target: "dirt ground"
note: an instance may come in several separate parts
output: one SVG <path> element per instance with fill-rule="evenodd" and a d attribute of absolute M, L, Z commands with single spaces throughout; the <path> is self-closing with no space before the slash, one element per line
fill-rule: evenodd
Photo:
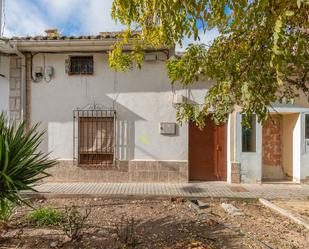
<path fill-rule="evenodd" d="M 309 221 L 309 200 L 277 200 L 273 202 L 280 207 L 287 209 L 305 218 Z"/>
<path fill-rule="evenodd" d="M 49 248 L 131 248 L 178 249 L 247 248 L 276 248 L 280 249 L 293 248 L 309 248 L 309 232 L 302 227 L 264 207 L 256 201 L 248 200 L 220 200 L 207 199 L 202 201 L 209 203 L 211 207 L 201 210 L 194 209 L 187 200 L 183 203 L 181 199 L 171 200 L 137 200 L 93 199 L 50 199 L 33 202 L 35 207 L 48 206 L 62 210 L 65 206 L 77 205 L 82 213 L 86 207 L 92 206 L 91 212 L 88 218 L 80 240 L 76 242 L 69 242 L 60 226 L 37 227 L 26 222 L 24 218 L 30 209 L 25 207 L 17 209 L 9 225 L 9 229 L 0 240 L 0 248 L 44 249 Z M 242 211 L 245 215 L 233 217 L 226 213 L 219 205 L 223 202 L 231 203 Z M 134 238 L 134 246 L 129 246 L 124 243 L 125 235 L 133 229 L 134 234 L 126 237 Z"/>

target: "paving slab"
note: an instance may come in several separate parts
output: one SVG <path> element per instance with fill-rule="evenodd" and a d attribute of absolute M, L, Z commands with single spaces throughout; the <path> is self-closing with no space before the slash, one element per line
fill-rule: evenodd
<path fill-rule="evenodd" d="M 167 183 L 87 183 L 80 182 L 76 183 L 44 183 L 35 187 L 38 192 L 36 195 L 43 195 L 46 197 L 69 197 L 73 196 L 86 197 L 95 196 L 99 197 L 110 196 L 120 197 L 131 196 L 155 196 L 159 197 L 170 196 L 195 197 L 207 197 L 230 198 L 254 198 L 277 199 L 298 199 L 309 198 L 309 185 L 305 184 L 297 184 L 293 185 L 289 184 L 231 184 L 224 182 L 207 182 L 175 184 Z M 34 195 L 34 193 L 24 193 L 23 194 Z"/>

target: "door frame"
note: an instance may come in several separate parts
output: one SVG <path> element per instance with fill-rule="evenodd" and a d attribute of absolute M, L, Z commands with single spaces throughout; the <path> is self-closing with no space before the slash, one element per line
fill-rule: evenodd
<path fill-rule="evenodd" d="M 259 123 L 256 117 L 256 127 L 255 136 L 256 148 L 255 152 L 242 152 L 242 115 L 240 112 L 236 112 L 235 117 L 235 161 L 241 163 L 241 183 L 261 183 L 262 175 L 262 125 Z"/>
<path fill-rule="evenodd" d="M 232 115 L 229 114 L 226 123 L 226 179 L 220 182 L 231 182 L 231 139 L 231 126 L 232 118 L 231 120 Z M 189 120 L 187 127 L 187 131 L 188 143 L 187 141 L 188 149 L 188 155 L 187 153 L 188 159 L 188 180 L 190 183 L 190 142 L 189 144 L 190 134 L 189 130 L 190 128 L 190 122 Z M 235 131 L 234 134 L 235 136 Z"/>

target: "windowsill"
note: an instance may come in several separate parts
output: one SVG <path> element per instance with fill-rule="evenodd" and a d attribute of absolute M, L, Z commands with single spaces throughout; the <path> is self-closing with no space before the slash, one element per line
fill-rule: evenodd
<path fill-rule="evenodd" d="M 91 73 L 68 73 L 68 76 L 92 76 L 95 74 Z"/>

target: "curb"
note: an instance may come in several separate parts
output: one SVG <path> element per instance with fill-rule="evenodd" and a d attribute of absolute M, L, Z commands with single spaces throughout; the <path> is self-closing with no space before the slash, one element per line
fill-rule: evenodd
<path fill-rule="evenodd" d="M 291 212 L 276 205 L 265 199 L 261 198 L 259 200 L 260 203 L 269 208 L 286 217 L 292 220 L 296 223 L 303 226 L 308 230 L 309 230 L 309 221 L 306 220 L 300 216 Z"/>

